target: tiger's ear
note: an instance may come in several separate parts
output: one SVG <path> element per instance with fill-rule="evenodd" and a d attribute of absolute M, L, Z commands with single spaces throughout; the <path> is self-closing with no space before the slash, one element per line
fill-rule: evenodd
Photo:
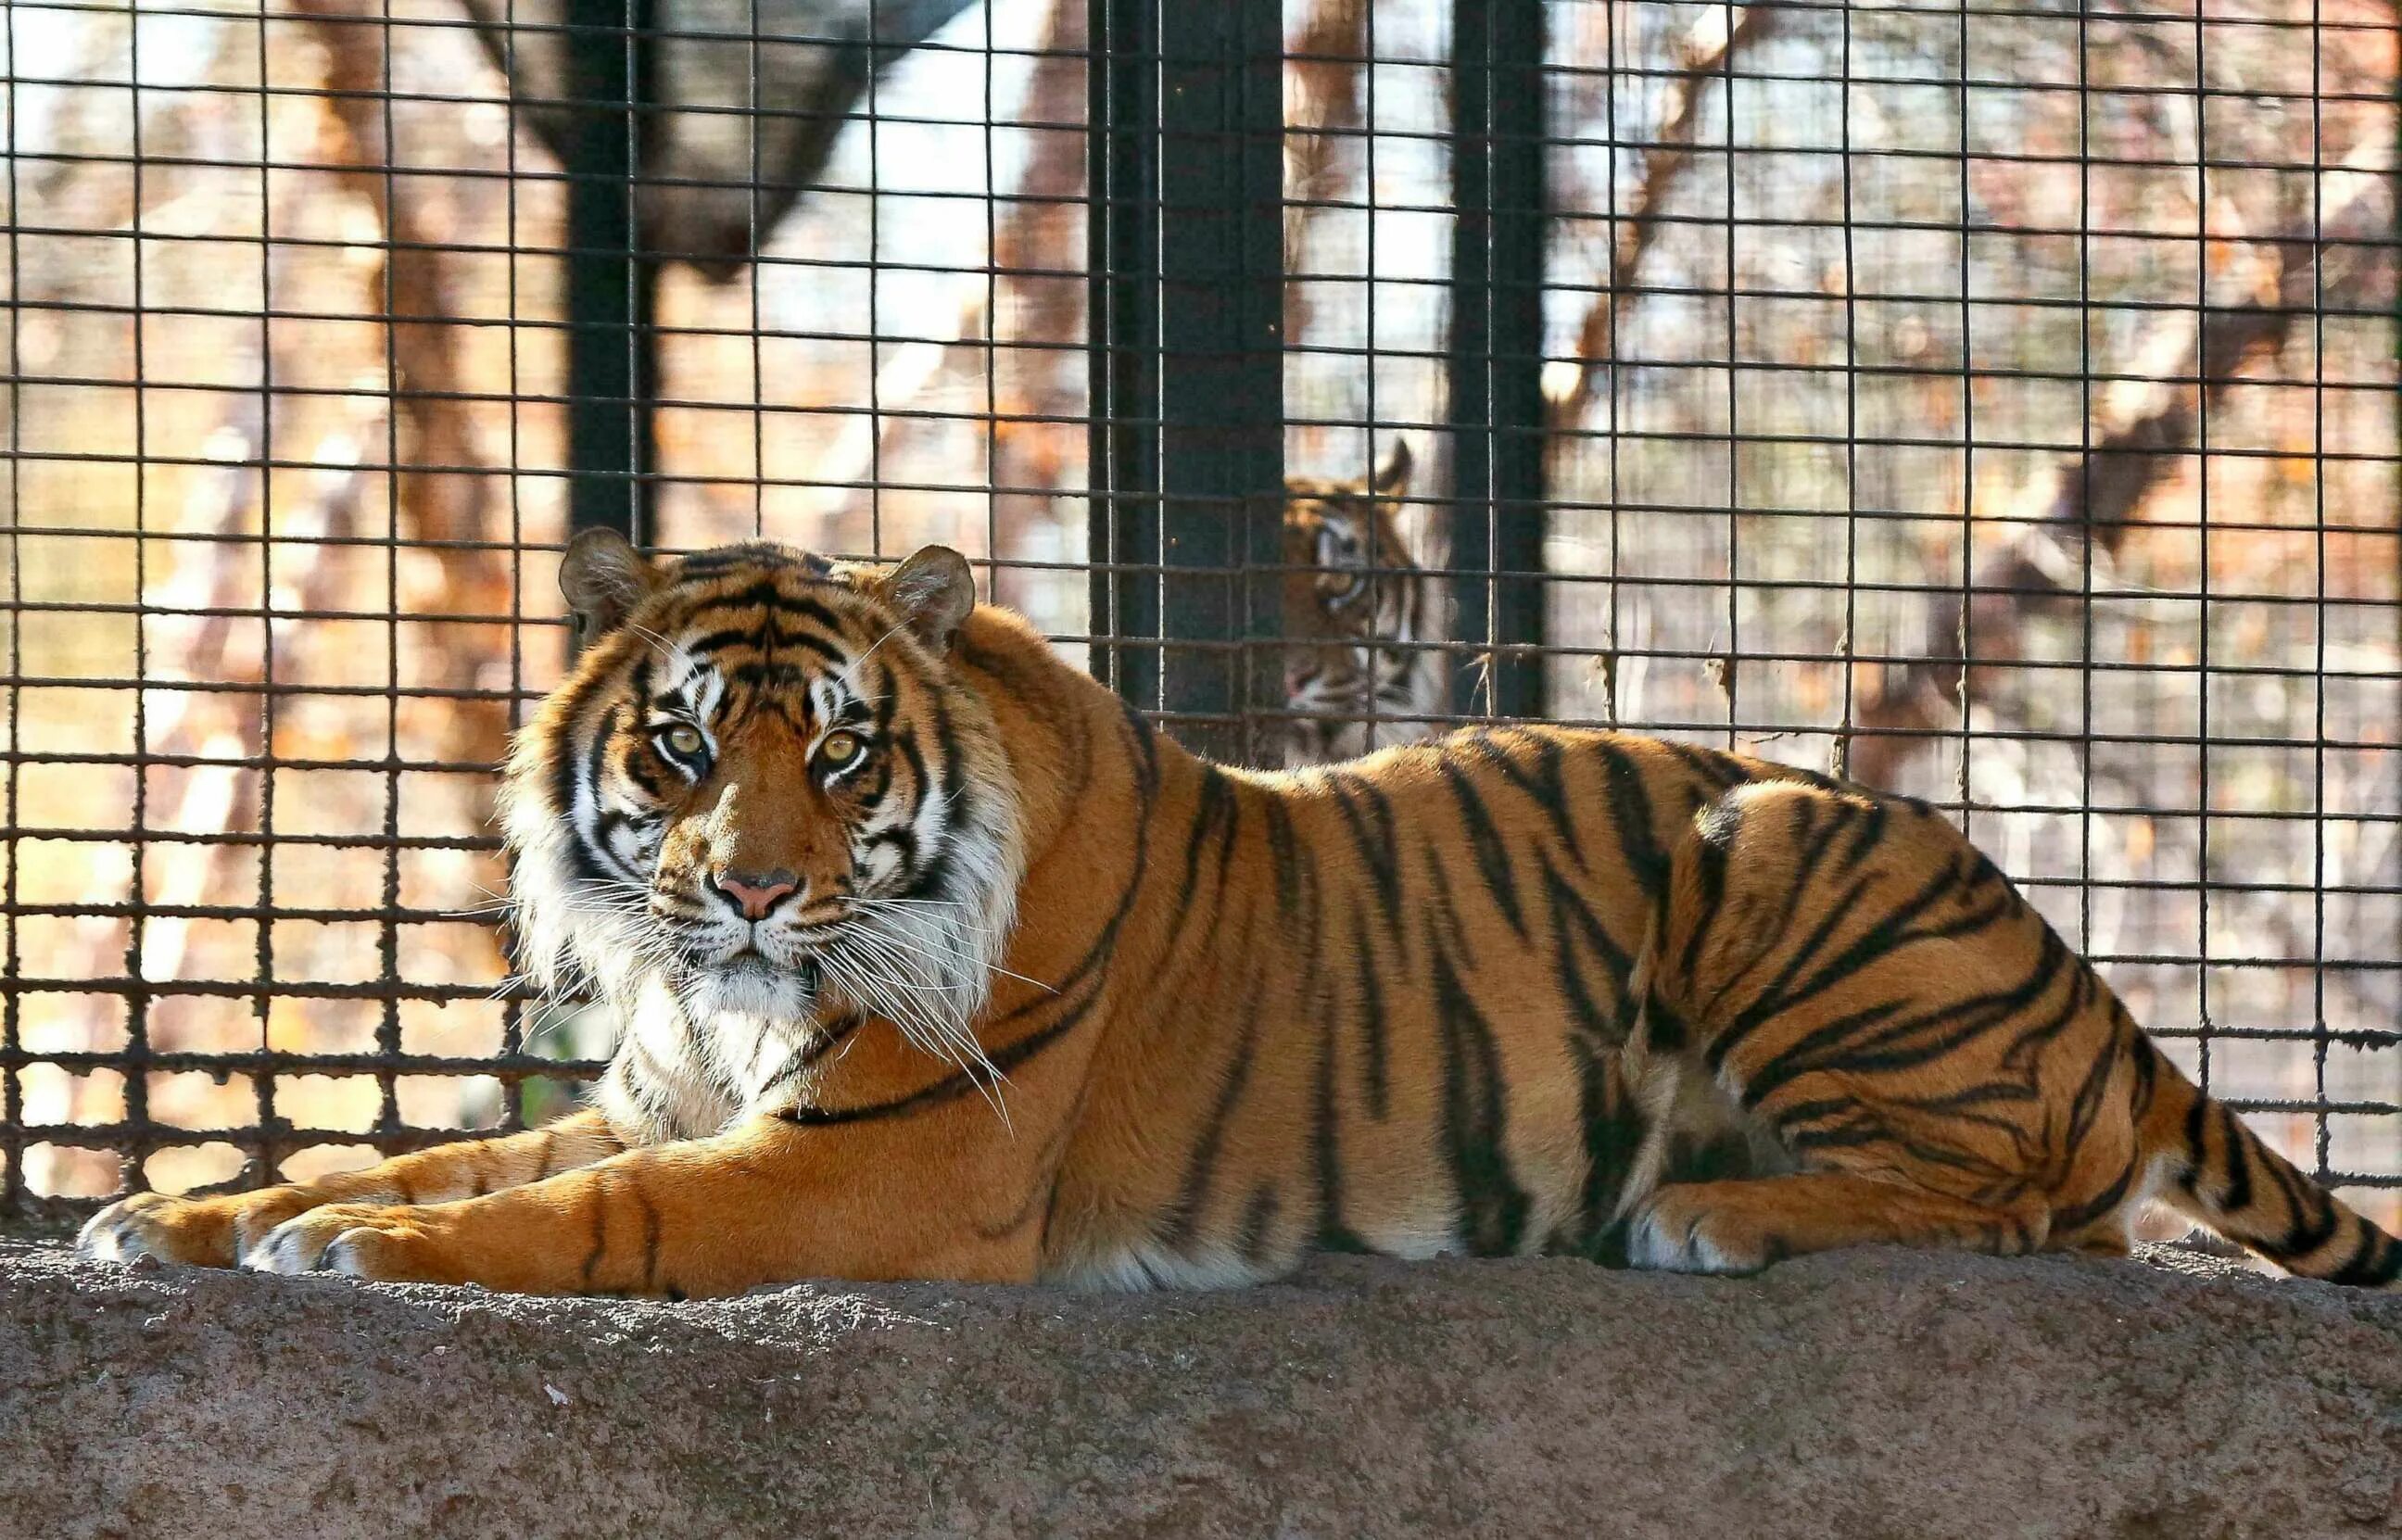
<path fill-rule="evenodd" d="M 577 623 L 580 638 L 590 640 L 617 628 L 657 584 L 658 573 L 619 532 L 604 528 L 586 529 L 576 534 L 568 546 L 559 573 L 559 586 Z"/>
<path fill-rule="evenodd" d="M 949 547 L 931 544 L 919 550 L 875 583 L 877 594 L 894 609 L 917 637 L 938 653 L 948 653 L 976 600 L 973 574 L 966 558 Z"/>
<path fill-rule="evenodd" d="M 1382 464 L 1375 469 L 1371 485 L 1373 491 L 1379 496 L 1397 497 L 1404 494 L 1408 489 L 1414 466 L 1413 458 L 1406 438 L 1397 438 L 1390 452 Z"/>

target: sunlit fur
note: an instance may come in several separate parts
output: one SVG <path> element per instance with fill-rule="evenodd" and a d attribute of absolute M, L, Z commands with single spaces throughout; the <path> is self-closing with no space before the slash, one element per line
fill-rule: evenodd
<path fill-rule="evenodd" d="M 1653 1268 L 1741 1273 L 1801 1253 L 1878 1241 L 2015 1252 L 2124 1249 L 2134 1213 L 2155 1197 L 2300 1274 L 2391 1286 L 2402 1251 L 2190 1084 L 2006 879 L 1934 809 L 1770 763 L 1646 737 L 1547 728 L 1475 731 L 1301 773 L 1231 771 L 1191 757 L 1006 612 L 974 608 L 965 562 L 933 550 L 890 572 L 848 572 L 780 548 L 743 547 L 658 566 L 586 536 L 567 571 L 593 639 L 530 727 L 511 772 L 509 824 L 527 940 L 539 968 L 593 980 L 626 1031 L 598 1107 L 535 1133 L 416 1153 L 363 1172 L 223 1199 L 129 1199 L 86 1231 L 89 1252 L 562 1292 L 713 1295 L 803 1277 L 1038 1280 L 1117 1286 L 1228 1285 L 1279 1275 L 1313 1250 L 1580 1256 Z M 729 966 L 726 893 L 776 891 L 784 875 L 807 886 L 752 932 L 763 957 Z M 820 758 L 835 723 L 863 721 L 884 777 L 872 798 Z M 709 763 L 669 766 L 644 730 L 672 719 L 709 735 Z"/>
<path fill-rule="evenodd" d="M 1435 577 L 1419 566 L 1397 517 L 1411 479 L 1411 460 L 1405 445 L 1400 443 L 1373 476 L 1348 481 L 1289 479 L 1283 524 L 1283 630 L 1288 712 L 1283 762 L 1288 767 L 1336 763 L 1384 747 L 1420 740 L 1436 733 L 1447 706 L 1448 669 L 1438 641 L 1439 598 Z"/>

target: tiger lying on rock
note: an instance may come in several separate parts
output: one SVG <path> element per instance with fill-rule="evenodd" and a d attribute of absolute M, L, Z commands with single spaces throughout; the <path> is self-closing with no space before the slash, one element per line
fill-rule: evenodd
<path fill-rule="evenodd" d="M 1931 809 L 1792 769 L 1646 737 L 1539 728 L 1468 732 L 1330 769 L 1256 774 L 1206 764 L 1160 736 L 1013 613 L 976 606 L 969 564 L 942 547 L 877 571 L 753 543 L 653 565 L 614 536 L 587 532 L 569 551 L 562 583 L 592 641 L 518 745 L 505 787 L 520 933 L 543 979 L 589 983 L 624 1024 L 595 1107 L 536 1131 L 407 1154 L 362 1172 L 230 1197 L 129 1197 L 90 1222 L 88 1254 L 535 1290 L 699 1297 L 814 1276 L 1210 1286 L 1273 1278 L 1318 1247 L 1398 1255 L 1575 1253 L 1656 1269 L 1743 1273 L 1796 1254 L 1877 1241 L 2020 1252 L 2123 1250 L 2134 1211 L 2155 1197 L 2303 1275 L 2390 1286 L 2402 1247 L 2301 1174 L 2181 1075 L 2004 877 Z"/>

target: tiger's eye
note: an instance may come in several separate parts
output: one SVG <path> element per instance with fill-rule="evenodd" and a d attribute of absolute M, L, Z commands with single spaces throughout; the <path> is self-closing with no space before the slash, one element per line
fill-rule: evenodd
<path fill-rule="evenodd" d="M 864 742 L 856 735 L 847 731 L 838 731 L 827 736 L 821 745 L 820 755 L 824 764 L 831 769 L 842 769 L 855 762 L 864 750 Z"/>
<path fill-rule="evenodd" d="M 688 757 L 697 756 L 703 749 L 705 740 L 698 729 L 688 724 L 678 724 L 669 729 L 665 735 L 666 743 L 677 754 Z"/>

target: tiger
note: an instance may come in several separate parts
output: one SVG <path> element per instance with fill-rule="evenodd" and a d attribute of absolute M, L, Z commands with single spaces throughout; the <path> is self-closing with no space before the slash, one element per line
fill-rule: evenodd
<path fill-rule="evenodd" d="M 1443 653 L 1433 642 L 1440 603 L 1433 577 L 1416 562 L 1396 516 L 1411 484 L 1413 461 L 1406 440 L 1400 440 L 1369 477 L 1344 482 L 1289 477 L 1282 526 L 1282 623 L 1287 705 L 1281 763 L 1288 768 L 1348 760 L 1378 748 L 1427 738 L 1445 709 L 1449 681 Z"/>
<path fill-rule="evenodd" d="M 1315 1253 L 1565 1255 L 1648 1270 L 1743 1275 L 1801 1255 L 1879 1242 L 2007 1254 L 2127 1252 L 2133 1216 L 2155 1199 L 2300 1276 L 2393 1289 L 2402 1246 L 2288 1162 L 2177 1068 L 2100 979 L 1938 808 L 1801 769 L 1664 739 L 1545 725 L 1490 725 L 1303 771 L 1227 768 L 1191 754 L 1008 611 L 978 603 L 969 561 L 938 546 L 890 567 L 844 564 L 769 543 L 653 558 L 598 530 L 566 551 L 561 586 L 590 640 L 515 743 L 503 787 L 520 956 L 548 989 L 588 989 L 622 1029 L 589 1106 L 544 1127 L 407 1153 L 356 1172 L 235 1194 L 125 1197 L 89 1221 L 84 1254 L 546 1293 L 700 1298 L 814 1278 L 994 1282 L 1111 1288 L 1234 1286 L 1280 1277 Z"/>

